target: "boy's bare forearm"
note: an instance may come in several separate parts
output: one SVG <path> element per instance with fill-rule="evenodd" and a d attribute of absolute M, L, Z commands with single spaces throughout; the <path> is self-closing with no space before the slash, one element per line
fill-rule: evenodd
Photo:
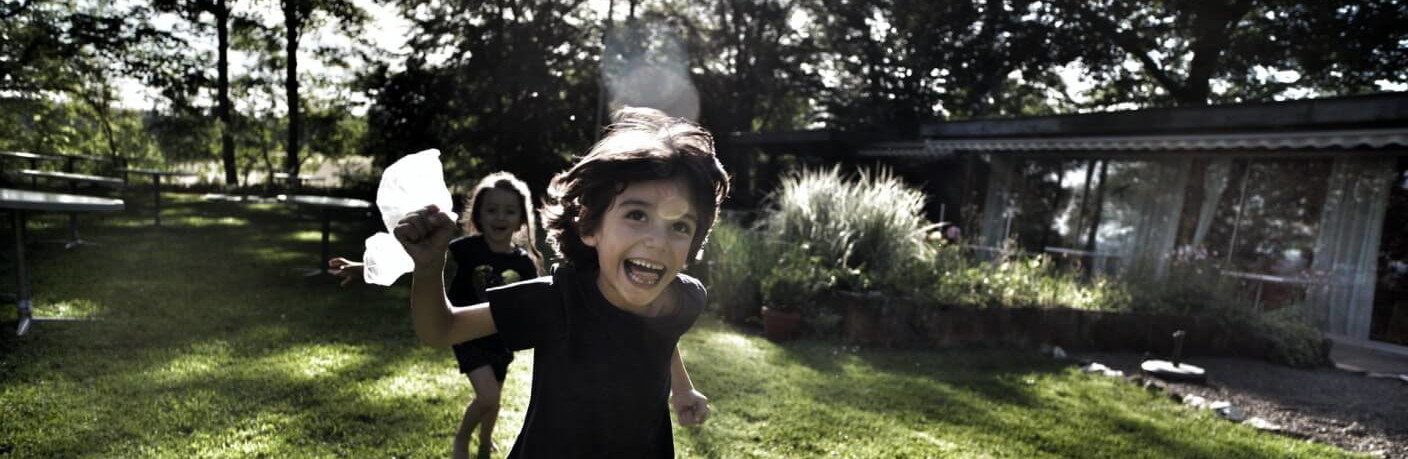
<path fill-rule="evenodd" d="M 413 326 L 418 338 L 423 344 L 434 347 L 443 347 L 487 336 L 497 332 L 488 304 L 484 303 L 466 307 L 456 307 L 451 305 L 445 293 L 443 272 L 444 264 L 443 260 L 436 263 L 428 263 L 423 266 L 417 265 L 413 273 L 411 300 Z"/>
<path fill-rule="evenodd" d="M 671 389 L 673 393 L 685 393 L 695 389 L 684 365 L 684 363 L 677 345 L 671 357 Z"/>
<path fill-rule="evenodd" d="M 443 273 L 445 264 L 443 258 L 438 263 L 418 264 L 412 274 L 411 303 L 413 327 L 418 338 L 424 345 L 442 347 L 453 343 L 448 340 L 448 334 L 453 317 L 449 302 L 445 293 Z"/>

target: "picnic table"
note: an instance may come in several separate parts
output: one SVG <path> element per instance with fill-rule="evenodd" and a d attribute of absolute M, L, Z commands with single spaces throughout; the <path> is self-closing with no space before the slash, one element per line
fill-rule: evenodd
<path fill-rule="evenodd" d="M 78 160 L 97 162 L 111 161 L 116 165 L 120 164 L 122 159 L 118 157 L 110 157 L 71 153 L 51 153 L 51 155 L 63 159 L 65 162 L 64 172 L 75 173 L 75 162 Z"/>
<path fill-rule="evenodd" d="M 1257 283 L 1254 298 L 1254 307 L 1258 312 L 1262 312 L 1263 291 L 1267 283 L 1287 285 L 1316 286 L 1327 286 L 1331 284 L 1330 280 L 1318 277 L 1298 276 L 1285 276 L 1225 270 L 1220 274 L 1227 277 L 1253 281 Z"/>
<path fill-rule="evenodd" d="M 1000 247 L 993 247 L 971 244 L 960 244 L 960 248 L 976 251 L 990 253 L 1001 253 L 1004 249 Z"/>
<path fill-rule="evenodd" d="M 30 164 L 30 169 L 39 170 L 39 161 L 47 161 L 60 160 L 61 158 L 57 156 L 24 152 L 20 152 L 0 151 L 0 158 L 23 159 L 28 160 Z M 37 187 L 37 180 L 31 176 L 31 187 Z"/>
<path fill-rule="evenodd" d="M 318 269 L 305 271 L 305 276 L 328 274 L 327 260 L 330 258 L 329 247 L 331 212 L 336 211 L 345 211 L 368 210 L 372 208 L 372 203 L 359 199 L 309 195 L 280 195 L 280 200 L 287 202 L 300 207 L 309 207 L 318 209 L 321 221 L 321 255 L 317 262 Z"/>
<path fill-rule="evenodd" d="M 996 247 L 973 244 L 958 244 L 956 245 L 966 253 L 970 254 L 980 261 L 990 261 L 998 259 L 1005 249 L 1001 247 Z"/>
<path fill-rule="evenodd" d="M 79 183 L 86 183 L 106 186 L 114 188 L 120 188 L 124 186 L 123 181 L 117 178 L 84 174 L 71 173 L 65 172 L 42 171 L 29 169 L 20 170 L 21 175 L 37 178 L 56 179 L 68 181 L 72 187 Z"/>
<path fill-rule="evenodd" d="M 296 189 L 301 189 L 306 182 L 323 181 L 322 177 L 307 175 L 298 175 L 292 179 Z M 277 172 L 272 175 L 276 180 L 287 181 L 290 179 L 290 175 L 286 172 Z"/>
<path fill-rule="evenodd" d="M 13 236 L 16 256 L 17 304 L 19 323 L 16 330 L 16 335 L 24 335 L 33 321 L 46 319 L 32 317 L 32 291 L 28 282 L 24 240 L 26 211 L 95 212 L 109 212 L 122 211 L 125 207 L 123 200 L 78 195 L 0 188 L 0 208 L 9 209 L 14 227 Z"/>
<path fill-rule="evenodd" d="M 161 184 L 161 177 L 166 176 L 193 176 L 194 174 L 183 172 L 156 170 L 151 169 L 129 168 L 122 168 L 118 170 L 125 174 L 129 173 L 144 174 L 149 175 L 153 185 L 155 212 L 154 226 L 161 227 L 161 196 L 160 192 Z M 124 183 L 127 177 L 124 174 Z"/>
<path fill-rule="evenodd" d="M 1122 256 L 1115 253 L 1091 251 L 1059 247 L 1053 247 L 1049 246 L 1044 248 L 1045 252 L 1065 255 L 1069 255 L 1082 257 L 1116 259 L 1120 258 Z"/>
<path fill-rule="evenodd" d="M 1086 276 L 1093 272 L 1097 272 L 1110 273 L 1115 272 L 1116 267 L 1112 266 L 1112 262 L 1116 263 L 1124 257 L 1117 253 L 1093 251 L 1061 247 L 1048 246 L 1043 248 L 1043 252 L 1059 255 L 1063 257 L 1068 257 L 1089 258 L 1091 261 L 1089 266 L 1090 270 L 1086 272 Z"/>
<path fill-rule="evenodd" d="M 21 175 L 36 178 L 68 180 L 70 193 L 77 195 L 77 184 L 81 182 L 111 187 L 119 189 L 123 187 L 123 183 L 120 179 L 108 177 L 60 172 L 40 171 L 27 169 L 20 171 Z M 77 232 L 77 212 L 69 211 L 69 239 L 65 244 L 66 249 L 81 245 L 93 243 L 80 239 Z"/>

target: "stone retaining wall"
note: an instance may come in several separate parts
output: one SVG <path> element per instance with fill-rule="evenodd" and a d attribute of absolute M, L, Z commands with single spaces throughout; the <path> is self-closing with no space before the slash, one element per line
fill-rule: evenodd
<path fill-rule="evenodd" d="M 895 347 L 942 347 L 984 345 L 997 346 L 1050 344 L 1073 350 L 1148 352 L 1155 356 L 1166 357 L 1171 352 L 1173 331 L 1182 330 L 1188 332 L 1184 344 L 1184 356 L 1232 356 L 1277 361 L 1275 341 L 1263 333 L 1257 333 L 1254 324 L 1242 321 L 1167 315 L 1044 308 L 968 307 L 922 304 L 910 299 L 894 299 L 876 294 L 855 294 L 842 292 L 826 300 L 831 308 L 842 313 L 841 334 L 846 343 Z M 1328 362 L 1328 343 L 1323 348 L 1324 362 Z"/>

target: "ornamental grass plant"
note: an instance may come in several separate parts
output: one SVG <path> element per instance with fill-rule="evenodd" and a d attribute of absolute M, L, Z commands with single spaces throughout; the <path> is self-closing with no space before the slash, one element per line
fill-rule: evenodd
<path fill-rule="evenodd" d="M 760 314 L 760 279 L 771 262 L 770 246 L 764 243 L 755 232 L 743 227 L 735 216 L 726 214 L 716 221 L 704 253 L 705 276 L 709 287 L 709 304 L 719 312 L 727 321 L 740 322 Z"/>
<path fill-rule="evenodd" d="M 788 174 L 781 181 L 779 187 L 768 199 L 758 228 L 769 242 L 780 246 L 804 247 L 809 256 L 816 259 L 829 277 L 839 274 L 840 288 L 867 289 L 866 279 L 893 278 L 891 271 L 909 266 L 915 261 L 933 257 L 933 248 L 925 238 L 937 226 L 924 218 L 923 210 L 926 198 L 921 191 L 905 183 L 888 169 L 867 169 L 854 174 L 845 174 L 837 166 L 827 169 L 805 169 Z"/>

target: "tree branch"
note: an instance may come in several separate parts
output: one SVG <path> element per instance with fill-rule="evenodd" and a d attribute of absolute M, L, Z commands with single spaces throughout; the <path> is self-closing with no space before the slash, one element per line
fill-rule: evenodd
<path fill-rule="evenodd" d="M 1184 92 L 1184 85 L 1177 81 L 1166 71 L 1149 55 L 1149 51 L 1140 43 L 1138 37 L 1126 31 L 1121 31 L 1114 22 L 1087 7 L 1083 1 L 1077 0 L 1064 2 L 1067 7 L 1074 7 L 1079 15 L 1089 21 L 1095 27 L 1096 31 L 1104 35 L 1137 60 L 1145 70 L 1159 85 L 1163 87 L 1171 94 L 1180 94 Z"/>
<path fill-rule="evenodd" d="M 12 10 L 8 10 L 1 14 L 0 15 L 0 19 L 8 20 L 26 11 L 31 4 L 30 0 L 23 0 L 18 7 Z"/>

